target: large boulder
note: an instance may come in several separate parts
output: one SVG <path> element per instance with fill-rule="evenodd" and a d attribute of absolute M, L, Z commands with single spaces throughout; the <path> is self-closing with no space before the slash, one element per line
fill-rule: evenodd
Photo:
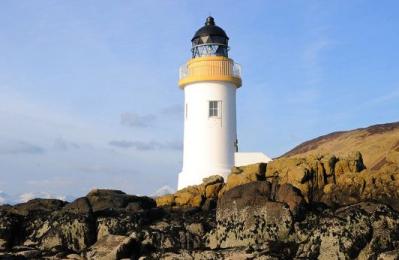
<path fill-rule="evenodd" d="M 22 226 L 23 234 L 19 239 L 21 244 L 37 247 L 45 251 L 56 251 L 60 252 L 65 251 L 81 252 L 96 241 L 96 228 L 94 219 L 92 217 L 88 216 L 58 212 L 51 214 L 36 214 L 25 219 Z"/>
<path fill-rule="evenodd" d="M 399 214 L 385 205 L 370 203 L 361 203 L 346 207 L 341 208 L 334 212 L 327 210 L 316 215 L 311 214 L 303 221 L 295 224 L 295 231 L 296 241 L 299 246 L 296 257 L 302 259 L 375 259 L 380 253 L 392 250 L 399 246 Z"/>
<path fill-rule="evenodd" d="M 273 195 L 271 183 L 258 181 L 238 186 L 224 193 L 220 198 L 218 202 L 216 217 L 217 225 L 216 229 L 209 237 L 209 246 L 212 248 L 224 248 L 250 246 L 261 244 L 267 241 L 287 240 L 293 228 L 293 219 L 289 208 L 287 204 L 280 202 L 270 201 Z"/>
<path fill-rule="evenodd" d="M 58 210 L 65 206 L 67 202 L 61 200 L 55 199 L 44 199 L 36 198 L 38 199 L 33 199 L 28 201 L 28 202 L 17 204 L 14 206 L 10 207 L 7 211 L 19 215 L 26 216 L 30 214 L 34 214 L 37 212 L 46 212 L 50 213 Z"/>
<path fill-rule="evenodd" d="M 219 195 L 221 196 L 223 193 L 237 186 L 252 182 L 258 181 L 262 181 L 266 180 L 266 175 L 265 177 L 267 163 L 256 163 L 258 164 L 254 164 L 245 166 L 237 167 L 233 167 L 231 173 L 227 178 L 225 186 L 224 186 Z"/>
<path fill-rule="evenodd" d="M 143 210 L 152 208 L 156 206 L 156 204 L 154 200 L 148 197 L 144 197 L 129 195 L 121 191 L 117 190 L 96 189 L 89 192 L 86 196 L 90 204 L 93 211 L 94 212 L 106 211 L 131 209 L 135 211 Z"/>
<path fill-rule="evenodd" d="M 266 178 L 275 180 L 280 184 L 289 183 L 299 189 L 308 202 L 318 202 L 322 196 L 324 188 L 327 185 L 336 183 L 338 177 L 349 174 L 354 174 L 359 173 L 365 169 L 361 154 L 357 152 L 350 154 L 346 157 L 339 158 L 333 155 L 317 156 L 312 155 L 304 158 L 279 158 L 268 163 L 266 173 Z"/>
<path fill-rule="evenodd" d="M 289 184 L 285 183 L 286 184 L 279 185 L 274 189 L 274 193 L 275 193 L 273 197 L 275 201 L 281 202 L 287 204 L 292 214 L 295 219 L 299 219 L 303 218 L 307 208 L 307 204 L 299 189 Z"/>
<path fill-rule="evenodd" d="M 87 259 L 110 260 L 115 260 L 125 258 L 133 259 L 137 259 L 139 255 L 140 249 L 140 245 L 139 241 L 135 237 L 133 233 L 131 236 L 109 235 L 103 237 L 96 242 L 93 246 L 91 246 L 86 254 Z"/>
<path fill-rule="evenodd" d="M 387 204 L 399 211 L 399 169 L 393 168 L 392 170 L 388 169 L 384 171 L 376 171 L 366 170 L 359 174 L 352 173 L 341 175 L 336 178 L 336 183 L 327 185 L 324 187 L 322 196 L 321 196 L 320 201 L 330 206 L 335 207 L 357 203 L 364 201 L 373 201 Z"/>
<path fill-rule="evenodd" d="M 3 251 L 9 250 L 13 243 L 16 238 L 20 224 L 22 218 L 14 214 L 8 212 L 4 210 L 0 210 L 0 252 Z"/>
<path fill-rule="evenodd" d="M 77 214 L 91 215 L 93 213 L 92 208 L 89 201 L 86 197 L 81 197 L 68 204 L 62 208 L 62 212 Z"/>
<path fill-rule="evenodd" d="M 217 201 L 218 195 L 224 184 L 224 178 L 218 175 L 214 175 L 203 179 L 203 183 L 199 185 L 195 185 L 187 187 L 178 191 L 174 194 L 170 194 L 158 197 L 155 199 L 158 207 L 174 207 L 197 208 L 201 208 L 208 210 L 212 209 L 212 201 Z"/>

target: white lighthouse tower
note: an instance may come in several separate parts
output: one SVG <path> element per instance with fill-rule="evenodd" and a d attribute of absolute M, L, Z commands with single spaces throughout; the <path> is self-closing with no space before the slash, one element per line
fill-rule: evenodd
<path fill-rule="evenodd" d="M 204 26 L 197 31 L 192 39 L 192 58 L 180 68 L 179 87 L 184 90 L 185 102 L 183 167 L 178 180 L 178 189 L 202 183 L 203 178 L 213 175 L 220 175 L 226 178 L 235 163 L 234 155 L 237 150 L 236 113 L 236 91 L 241 85 L 241 67 L 228 57 L 228 37 L 222 28 L 216 26 L 213 17 L 208 17 Z"/>

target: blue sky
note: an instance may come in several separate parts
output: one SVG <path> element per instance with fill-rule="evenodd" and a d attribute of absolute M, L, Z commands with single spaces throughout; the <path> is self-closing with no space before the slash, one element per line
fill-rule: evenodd
<path fill-rule="evenodd" d="M 304 141 L 333 131 L 350 129 L 399 120 L 399 33 L 398 1 L 116 1 L 4 1 L 0 5 L 0 189 L 8 194 L 49 194 L 60 196 L 77 196 L 85 194 L 93 187 L 121 189 L 129 193 L 151 194 L 164 185 L 175 187 L 181 166 L 183 125 L 182 115 L 183 93 L 177 86 L 178 67 L 190 58 L 190 39 L 209 14 L 215 17 L 216 23 L 225 29 L 230 38 L 230 56 L 243 67 L 243 86 L 237 92 L 237 114 L 240 151 L 261 151 L 271 156 L 278 156 Z"/>

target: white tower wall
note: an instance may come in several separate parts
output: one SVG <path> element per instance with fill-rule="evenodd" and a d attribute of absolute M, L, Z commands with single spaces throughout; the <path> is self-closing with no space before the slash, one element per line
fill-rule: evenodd
<path fill-rule="evenodd" d="M 211 175 L 220 175 L 226 178 L 234 165 L 235 142 L 237 137 L 236 128 L 236 86 L 230 82 L 218 81 L 206 81 L 189 84 L 184 87 L 185 100 L 184 141 L 183 164 L 182 172 L 179 174 L 178 189 L 188 186 L 202 183 L 202 179 Z M 209 117 L 209 101 L 219 101 L 218 110 L 218 117 Z"/>

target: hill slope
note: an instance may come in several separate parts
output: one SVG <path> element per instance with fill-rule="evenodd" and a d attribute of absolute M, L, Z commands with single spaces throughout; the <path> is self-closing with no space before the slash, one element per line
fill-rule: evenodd
<path fill-rule="evenodd" d="M 399 122 L 398 122 L 384 124 L 374 125 L 366 128 L 362 128 L 349 131 L 345 131 L 335 132 L 304 142 L 282 156 L 283 157 L 303 157 L 307 155 L 330 154 L 334 154 L 338 156 L 343 156 L 354 151 L 359 151 L 362 153 L 364 162 L 367 168 L 371 170 L 379 170 L 383 167 L 393 164 L 399 165 Z"/>

